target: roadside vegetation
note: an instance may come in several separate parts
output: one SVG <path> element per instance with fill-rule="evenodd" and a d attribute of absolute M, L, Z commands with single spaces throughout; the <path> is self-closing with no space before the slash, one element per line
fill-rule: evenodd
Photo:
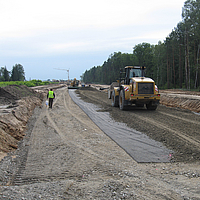
<path fill-rule="evenodd" d="M 111 54 L 108 59 L 104 62 L 102 66 L 95 66 L 89 70 L 85 71 L 82 77 L 84 82 L 110 84 L 119 79 L 119 74 L 120 68 L 123 68 L 128 65 L 139 66 L 146 66 L 146 76 L 153 78 L 160 89 L 181 88 L 190 90 L 191 89 L 200 89 L 200 66 L 199 68 L 200 61 L 199 57 L 200 53 L 200 0 L 186 0 L 182 12 L 182 19 L 162 43 L 160 40 L 156 46 L 148 43 L 144 43 L 138 44 L 133 47 L 133 53 L 130 54 L 118 52 Z"/>
<path fill-rule="evenodd" d="M 35 80 L 35 79 L 30 81 L 26 81 L 25 78 L 25 74 L 23 66 L 20 64 L 15 64 L 12 69 L 11 71 L 8 71 L 6 67 L 1 67 L 0 72 L 0 87 L 4 87 L 8 85 L 26 85 L 27 87 L 31 87 L 43 85 L 47 85 L 51 83 L 53 83 L 48 81 Z"/>
<path fill-rule="evenodd" d="M 8 81 L 0 82 L 0 87 L 4 87 L 10 85 L 26 85 L 28 87 L 32 87 L 36 86 L 45 85 L 52 84 L 52 82 L 46 81 L 36 80 L 32 80 L 30 81 Z"/>

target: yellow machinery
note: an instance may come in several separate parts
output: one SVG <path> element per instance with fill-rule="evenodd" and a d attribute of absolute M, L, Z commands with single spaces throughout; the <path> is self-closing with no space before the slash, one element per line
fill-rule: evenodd
<path fill-rule="evenodd" d="M 145 67 L 135 66 L 126 66 L 125 69 L 125 77 L 123 81 L 121 80 L 121 76 L 124 72 L 123 73 L 120 69 L 120 80 L 118 86 L 110 87 L 108 98 L 112 98 L 112 106 L 117 107 L 118 105 L 120 109 L 123 110 L 128 106 L 134 104 L 139 107 L 143 107 L 145 103 L 147 109 L 150 110 L 156 110 L 160 100 L 160 95 L 154 81 L 150 78 L 145 78 L 144 73 Z"/>
<path fill-rule="evenodd" d="M 76 78 L 74 78 L 73 82 L 72 80 L 69 87 L 67 88 L 70 89 L 78 89 L 79 87 L 78 88 L 79 82 L 80 81 L 76 80 Z"/>

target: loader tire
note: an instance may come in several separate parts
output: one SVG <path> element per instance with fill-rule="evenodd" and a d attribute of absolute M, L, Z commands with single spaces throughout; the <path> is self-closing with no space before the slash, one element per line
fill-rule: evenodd
<path fill-rule="evenodd" d="M 120 91 L 119 100 L 119 107 L 121 110 L 125 110 L 125 94 L 124 90 L 122 90 Z"/>
<path fill-rule="evenodd" d="M 146 105 L 147 110 L 156 110 L 157 109 L 157 105 L 152 105 L 152 102 L 151 102 L 147 104 Z"/>
<path fill-rule="evenodd" d="M 119 105 L 119 96 L 115 96 L 115 91 L 113 91 L 112 94 L 112 106 L 114 107 L 118 107 Z"/>
<path fill-rule="evenodd" d="M 109 88 L 108 93 L 108 99 L 111 99 L 112 97 L 112 92 Z"/>
<path fill-rule="evenodd" d="M 142 107 L 140 108 L 144 107 L 144 104 L 142 104 L 136 103 L 136 107 Z"/>

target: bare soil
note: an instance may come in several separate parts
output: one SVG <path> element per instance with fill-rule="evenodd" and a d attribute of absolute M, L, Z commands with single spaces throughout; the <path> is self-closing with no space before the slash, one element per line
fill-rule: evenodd
<path fill-rule="evenodd" d="M 92 87 L 82 88 L 79 90 L 77 92 L 83 100 L 88 102 L 97 104 L 101 106 L 102 110 L 109 112 L 115 121 L 122 122 L 126 124 L 130 127 L 144 133 L 154 140 L 161 142 L 167 147 L 175 152 L 173 156 L 173 161 L 180 162 L 185 162 L 183 161 L 191 162 L 200 161 L 200 121 L 200 116 L 188 110 L 175 107 L 172 108 L 161 105 L 159 105 L 156 111 L 150 111 L 145 108 L 146 107 L 142 108 L 134 106 L 129 107 L 124 111 L 119 110 L 119 108 L 113 107 L 111 105 L 111 100 L 107 98 L 107 92 L 104 90 L 97 90 Z M 164 98 L 160 102 L 165 102 Z"/>
<path fill-rule="evenodd" d="M 49 87 L 54 88 L 62 87 L 62 83 L 61 85 L 57 85 L 39 86 L 32 88 L 22 85 L 11 85 L 4 87 L 0 87 L 0 158 L 5 155 L 6 152 L 9 152 L 18 148 L 18 142 L 24 137 L 26 129 L 26 125 L 28 121 L 32 114 L 32 112 L 36 106 L 40 106 L 43 100 L 47 93 Z"/>
<path fill-rule="evenodd" d="M 36 106 L 26 127 L 25 135 L 24 139 L 20 141 L 17 151 L 11 152 L 1 161 L 0 168 L 0 199 L 200 199 L 200 169 L 199 165 L 200 139 L 199 131 L 200 125 L 200 116 L 195 114 L 191 111 L 178 108 L 172 108 L 160 105 L 156 111 L 148 111 L 144 108 L 137 108 L 133 106 L 125 111 L 121 111 L 117 108 L 111 107 L 111 103 L 107 96 L 106 90 L 98 90 L 91 88 L 83 88 L 77 91 L 81 98 L 88 102 L 100 105 L 103 111 L 110 112 L 111 116 L 117 121 L 124 122 L 129 126 L 146 134 L 156 140 L 160 141 L 175 152 L 172 163 L 137 163 L 121 148 L 98 128 L 88 117 L 73 101 L 69 96 L 67 87 L 55 89 L 56 97 L 53 105 L 53 109 L 47 109 L 44 100 L 40 106 Z"/>

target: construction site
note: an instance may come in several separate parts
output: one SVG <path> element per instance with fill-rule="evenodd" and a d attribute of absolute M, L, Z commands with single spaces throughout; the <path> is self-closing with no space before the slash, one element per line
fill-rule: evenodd
<path fill-rule="evenodd" d="M 1 88 L 0 109 L 0 148 L 1 152 L 0 177 L 0 199 L 181 199 L 200 199 L 200 132 L 200 92 L 195 92 L 179 90 L 160 90 L 160 102 L 156 110 L 149 110 L 144 107 L 132 106 L 122 110 L 112 105 L 112 100 L 108 98 L 109 86 L 92 84 L 86 88 L 77 85 L 55 84 L 46 86 L 40 86 L 32 88 L 14 85 Z M 45 104 L 47 92 L 51 87 L 55 93 L 56 97 L 53 103 L 53 108 L 49 109 Z"/>

